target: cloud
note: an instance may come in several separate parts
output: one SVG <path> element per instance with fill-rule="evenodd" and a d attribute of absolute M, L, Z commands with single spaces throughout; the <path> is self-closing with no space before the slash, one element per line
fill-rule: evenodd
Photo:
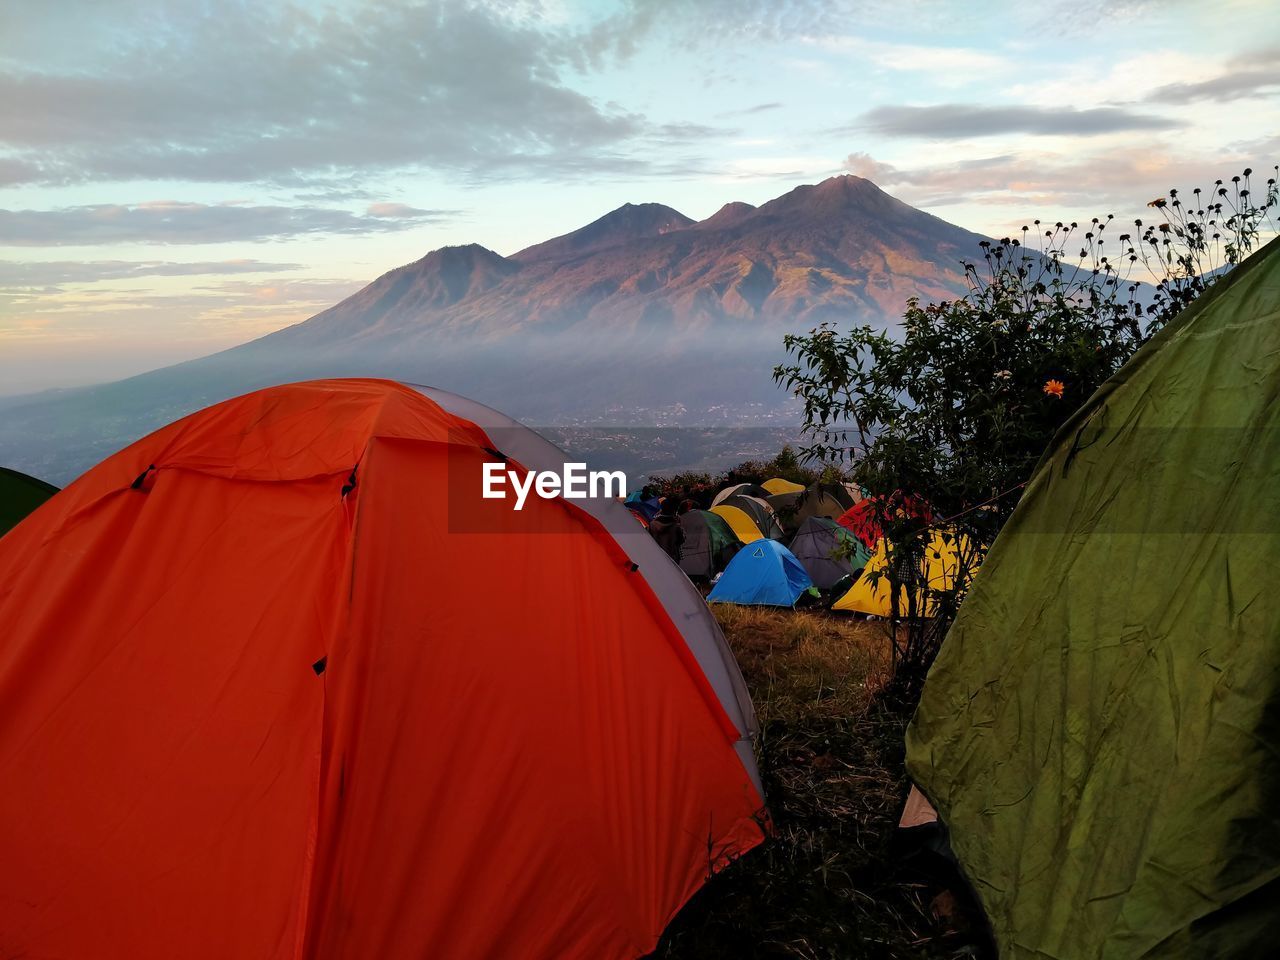
<path fill-rule="evenodd" d="M 43 246 L 129 243 L 189 244 L 267 240 L 304 235 L 362 234 L 402 230 L 450 218 L 458 211 L 434 211 L 391 205 L 399 210 L 393 215 L 358 215 L 340 209 L 233 204 L 214 205 L 168 201 L 151 201 L 132 205 L 106 204 L 85 205 L 51 210 L 0 210 L 0 235 L 7 246 Z"/>
<path fill-rule="evenodd" d="M 442 211 L 435 211 L 418 208 L 401 203 L 389 202 L 371 203 L 367 208 L 366 212 L 368 216 L 383 219 L 439 219 Z"/>
<path fill-rule="evenodd" d="M 1145 99 L 1149 102 L 1172 104 L 1184 104 L 1207 100 L 1225 102 L 1245 98 L 1280 89 L 1280 77 L 1271 72 L 1257 70 L 1226 74 L 1200 83 L 1175 83 L 1160 87 Z"/>
<path fill-rule="evenodd" d="M 735 44 L 775 44 L 835 35 L 857 22 L 863 30 L 881 26 L 897 28 L 905 15 L 940 9 L 936 0 L 621 0 L 614 12 L 566 39 L 565 49 L 578 70 L 600 69 L 612 61 L 624 61 L 632 58 L 657 36 L 668 51 L 722 49 Z"/>
<path fill-rule="evenodd" d="M 291 4 L 160 4 L 156 9 L 124 8 L 92 38 L 82 37 L 56 60 L 26 59 L 16 43 L 0 54 L 0 186 L 33 183 L 63 184 L 97 180 L 239 181 L 302 185 L 363 173 L 425 167 L 468 174 L 517 169 L 535 174 L 556 169 L 558 160 L 580 163 L 646 131 L 644 118 L 599 104 L 571 88 L 561 76 L 573 57 L 565 36 L 546 29 L 535 19 L 511 17 L 483 4 L 441 0 L 423 4 L 392 2 L 362 5 L 349 12 Z"/>
<path fill-rule="evenodd" d="M 897 72 L 927 72 L 946 85 L 957 85 L 986 79 L 981 75 L 1012 68 L 1013 64 L 1008 58 L 988 51 L 964 47 L 913 45 L 869 40 L 859 36 L 841 35 L 826 35 L 805 38 L 807 42 L 819 47 L 853 53 L 882 69 Z"/>
<path fill-rule="evenodd" d="M 159 292 L 142 288 L 87 287 L 57 296 L 25 295 L 0 295 L 0 342 L 9 343 L 17 339 L 47 342 L 101 337 L 104 331 L 127 332 L 131 336 L 159 338 L 156 346 L 187 339 L 202 341 L 220 340 L 226 345 L 306 319 L 360 289 L 365 281 L 331 278 L 280 279 L 269 282 L 240 281 L 198 285 L 180 292 Z"/>
<path fill-rule="evenodd" d="M 1234 70 L 1200 82 L 1177 82 L 1158 87 L 1145 98 L 1147 102 L 1182 105 L 1203 101 L 1227 102 L 1246 98 L 1273 94 L 1280 90 L 1280 76 L 1273 63 L 1268 66 Z M 1280 50 L 1276 50 L 1274 55 L 1280 59 Z"/>
<path fill-rule="evenodd" d="M 0 394 L 20 393 L 56 385 L 102 382 L 213 352 L 301 321 L 359 289 L 365 281 L 334 279 L 282 279 L 270 282 L 232 281 L 201 286 L 179 293 L 160 293 L 144 289 L 85 288 L 60 296 L 0 297 Z"/>
<path fill-rule="evenodd" d="M 1101 107 L 1085 109 L 1026 106 L 984 106 L 976 104 L 954 103 L 924 107 L 891 105 L 874 108 L 861 116 L 858 126 L 884 136 L 938 139 L 961 139 L 1006 134 L 1089 136 L 1125 131 L 1156 131 L 1173 129 L 1182 125 L 1179 121 L 1153 115 L 1136 113 L 1120 107 Z"/>
<path fill-rule="evenodd" d="M 902 182 L 903 172 L 891 164 L 877 160 L 866 152 L 856 152 L 848 155 L 842 165 L 844 171 L 869 180 L 881 186 Z"/>
<path fill-rule="evenodd" d="M 1146 215 L 1145 202 L 1175 187 L 1186 196 L 1196 187 L 1210 188 L 1216 178 L 1227 179 L 1247 166 L 1253 166 L 1255 186 L 1274 175 L 1261 159 L 1274 155 L 1276 139 L 1235 145 L 1213 155 L 1179 154 L 1137 146 L 1107 149 L 1093 154 L 1067 156 L 1046 152 L 1007 154 L 902 168 L 860 152 L 850 154 L 842 164 L 846 171 L 867 177 L 911 204 L 927 208 L 964 204 L 999 205 L 1019 208 L 1011 215 L 1050 220 L 1065 216 Z"/>
<path fill-rule="evenodd" d="M 1160 14 L 1167 11 L 1191 6 L 1190 0 L 1054 0 L 1050 3 L 1027 6 L 1017 5 L 1014 15 L 1038 32 L 1051 23 L 1053 31 L 1069 36 L 1096 34 L 1100 25 L 1125 26 Z"/>
<path fill-rule="evenodd" d="M 221 275 L 286 272 L 303 269 L 299 264 L 263 262 L 253 258 L 210 262 L 177 262 L 147 261 L 135 262 L 114 260 L 92 261 L 0 261 L 0 289 L 25 288 L 46 288 L 59 285 L 135 279 L 144 277 Z"/>
<path fill-rule="evenodd" d="M 733 136 L 741 132 L 739 130 L 722 128 L 704 124 L 681 122 L 664 124 L 653 130 L 652 139 L 660 143 L 678 144 Z"/>

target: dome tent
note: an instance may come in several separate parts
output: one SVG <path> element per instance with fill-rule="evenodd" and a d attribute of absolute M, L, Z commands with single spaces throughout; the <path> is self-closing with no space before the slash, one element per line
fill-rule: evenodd
<path fill-rule="evenodd" d="M 742 511 L 750 517 L 754 526 L 762 535 L 771 539 L 781 539 L 784 535 L 773 509 L 766 501 L 755 497 L 740 495 L 733 495 L 722 501 L 716 507 L 734 507 Z"/>
<path fill-rule="evenodd" d="M 58 491 L 57 487 L 23 473 L 0 466 L 0 536 L 2 536 Z"/>
<path fill-rule="evenodd" d="M 822 590 L 829 590 L 843 578 L 864 567 L 871 554 L 855 536 L 834 521 L 823 517 L 810 517 L 805 520 L 791 541 L 789 548 L 809 574 L 815 586 Z M 851 554 L 847 556 L 840 555 L 842 550 Z"/>
<path fill-rule="evenodd" d="M 786 492 L 769 496 L 768 501 L 775 511 L 792 529 L 796 529 L 810 516 L 821 516 L 835 521 L 861 497 L 860 490 L 851 484 L 815 482 L 802 492 Z"/>
<path fill-rule="evenodd" d="M 656 497 L 645 499 L 642 492 L 637 491 L 629 495 L 625 501 L 625 505 L 647 524 L 659 512 L 661 505 L 660 499 Z"/>
<path fill-rule="evenodd" d="M 1276 816 L 1280 778 L 1280 593 L 1273 588 L 1280 555 L 1280 408 L 1280 243 L 1272 241 L 1156 334 L 1059 429 L 989 553 L 931 670 L 907 738 L 907 768 L 947 825 L 952 847 L 987 911 L 1002 957 L 1247 958 L 1273 955 L 1280 930 L 1280 836 Z"/>
<path fill-rule="evenodd" d="M 712 500 L 712 506 L 716 506 L 722 503 L 728 498 L 734 496 L 749 496 L 764 499 L 769 496 L 769 491 L 759 485 L 748 482 L 742 482 L 722 488 Z"/>
<path fill-rule="evenodd" d="M 736 553 L 741 545 L 731 528 L 719 515 L 706 511 L 693 509 L 679 516 L 679 522 L 686 535 L 681 548 L 680 567 L 691 577 L 709 579 L 724 568 Z"/>
<path fill-rule="evenodd" d="M 812 586 L 812 582 L 804 568 L 785 546 L 773 540 L 762 538 L 742 548 L 730 563 L 708 596 L 708 601 L 750 605 L 766 605 L 790 607 Z"/>
<path fill-rule="evenodd" d="M 750 516 L 737 506 L 721 504 L 711 508 L 709 512 L 721 518 L 731 529 L 736 537 L 743 543 L 750 543 L 765 537 Z"/>
<path fill-rule="evenodd" d="M 476 403 L 380 380 L 295 383 L 224 402 L 164 428 L 96 466 L 0 543 L 1 689 L 23 692 L 0 699 L 0 941 L 11 954 L 54 956 L 183 957 L 464 957 L 505 955 L 515 943 L 527 957 L 634 957 L 650 952 L 666 922 L 714 869 L 760 842 L 765 819 L 748 737 L 755 724 L 739 673 L 695 588 L 618 502 L 529 499 L 521 512 L 480 497 L 482 464 L 504 455 L 512 468 L 551 469 L 564 459 L 546 440 Z M 507 574 L 498 592 L 459 573 L 491 559 L 498 542 Z"/>
<path fill-rule="evenodd" d="M 887 575 L 889 567 L 887 542 L 882 538 L 876 542 L 874 551 L 865 551 L 868 555 L 861 573 L 831 607 L 834 612 L 853 612 L 888 618 L 893 615 L 891 584 Z M 923 532 L 930 537 L 923 556 L 923 566 L 929 588 L 941 591 L 953 589 L 960 566 L 960 557 L 955 533 L 936 529 Z M 905 586 L 899 588 L 898 616 L 905 617 L 910 610 L 909 594 Z M 917 595 L 915 608 L 925 616 L 933 616 L 932 602 L 927 596 Z M 851 531 L 848 536 L 857 538 Z"/>
<path fill-rule="evenodd" d="M 780 478 L 772 478 L 763 482 L 760 486 L 770 495 L 781 495 L 789 493 L 799 494 L 805 491 L 806 487 L 802 484 L 797 483 Z"/>

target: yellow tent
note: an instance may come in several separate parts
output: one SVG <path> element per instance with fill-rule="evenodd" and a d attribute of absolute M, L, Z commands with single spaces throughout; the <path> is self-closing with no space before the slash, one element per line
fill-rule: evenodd
<path fill-rule="evenodd" d="M 722 504 L 711 508 L 711 512 L 719 516 L 726 521 L 737 537 L 743 543 L 748 543 L 765 538 L 748 514 L 740 508 Z"/>
<path fill-rule="evenodd" d="M 885 541 L 881 539 L 859 578 L 847 592 L 832 605 L 831 610 L 862 613 L 882 617 L 892 616 L 889 579 L 882 574 L 888 568 Z M 944 537 L 943 531 L 933 531 L 925 560 L 929 586 L 936 590 L 947 590 L 952 587 L 959 565 L 954 536 Z M 904 588 L 899 597 L 899 616 L 905 616 L 908 609 L 907 596 Z M 917 598 L 917 608 L 923 606 L 923 598 Z M 925 608 L 924 615 L 928 616 L 933 612 Z M 881 574 L 873 584 L 872 579 L 877 573 Z"/>
<path fill-rule="evenodd" d="M 775 478 L 764 481 L 761 485 L 771 495 L 776 495 L 790 493 L 802 493 L 806 489 L 803 485 L 795 483 L 779 478 Z"/>

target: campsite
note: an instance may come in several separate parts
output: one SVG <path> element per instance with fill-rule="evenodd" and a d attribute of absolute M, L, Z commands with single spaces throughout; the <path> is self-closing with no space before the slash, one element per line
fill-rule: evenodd
<path fill-rule="evenodd" d="M 1276 4 L 758 0 L 70 0 L 9 5 L 0 21 L 0 960 L 1256 960 L 1280 953 L 1280 113 Z"/>
<path fill-rule="evenodd" d="M 10 682 L 23 681 L 24 696 L 8 704 L 0 753 L 11 775 L 0 803 L 7 903 L 25 892 L 79 914 L 102 900 L 102 878 L 128 869 L 159 914 L 117 910 L 93 924 L 42 927 L 6 914 L 21 936 L 60 956 L 91 950 L 105 928 L 130 956 L 194 929 L 216 954 L 236 954 L 287 916 L 324 957 L 430 942 L 459 957 L 501 954 L 510 936 L 548 956 L 570 944 L 614 956 L 836 955 L 879 942 L 887 955 L 984 956 L 1026 941 L 1085 957 L 1116 939 L 1201 956 L 1206 945 L 1269 943 L 1276 916 L 1259 853 L 1271 823 L 1268 728 L 1277 663 L 1256 641 L 1275 616 L 1265 584 L 1276 503 L 1269 486 L 1246 485 L 1276 461 L 1266 424 L 1274 381 L 1252 376 L 1255 357 L 1279 355 L 1280 246 L 1269 244 L 1161 330 L 1059 430 L 998 541 L 978 567 L 967 567 L 964 525 L 915 495 L 884 496 L 799 465 L 792 451 L 714 482 L 653 484 L 626 497 L 567 498 L 559 487 L 520 505 L 494 504 L 482 481 L 495 456 L 525 477 L 565 470 L 565 454 L 495 410 L 449 393 L 374 380 L 317 381 L 261 390 L 190 416 L 112 456 L 63 491 L 7 471 L 0 557 Z M 1073 594 L 1029 573 L 1049 554 L 1089 597 L 1090 636 L 1125 637 L 1137 615 L 1155 632 L 1046 657 L 1039 646 L 1061 646 Z M 897 631 L 937 621 L 957 593 L 968 594 L 913 707 Z M 461 581 L 446 594 L 412 587 L 480 562 L 494 534 L 526 572 L 498 596 Z M 1212 521 L 1137 492 L 1137 474 L 1222 505 Z M 1166 863 L 1233 909 L 1207 912 L 1168 891 Z M 1158 579 L 1145 546 L 1152 538 L 1188 546 Z M 518 789 L 523 816 L 495 823 L 491 801 Z M 410 754 L 396 745 L 405 726 L 440 732 Z M 203 824 L 216 815 L 238 844 L 209 848 Z M 474 869 L 495 882 L 460 899 L 454 878 Z M 143 729 L 127 704 L 145 702 L 166 724 Z M 450 504 L 410 495 L 431 482 L 449 487 Z M 51 629 L 64 639 L 54 662 L 36 655 Z M 903 572 L 904 541 L 919 542 L 919 570 Z M 216 915 L 188 906 L 190 889 L 221 905 Z M 1167 432 L 1193 414 L 1215 429 Z M 1117 835 L 1116 818 L 1138 816 L 1145 829 Z M 306 869 L 310 912 L 289 878 Z M 93 797 L 66 787 L 93 769 Z M 746 475 L 783 464 L 795 479 Z M 384 907 L 412 889 L 415 911 Z M 311 597 L 301 619 L 282 595 Z M 1230 719 L 1222 726 L 1202 714 L 1210 702 Z M 1098 442 L 1117 423 L 1130 442 Z M 1205 457 L 1230 469 L 1189 472 Z M 137 794 L 138 775 L 164 787 Z M 1216 622 L 1224 642 L 1202 646 Z M 67 839 L 51 861 L 47 837 Z M 628 764 L 659 778 L 619 775 Z M 1054 882 L 1030 882 L 1053 863 Z M 583 593 L 556 589 L 569 576 Z"/>

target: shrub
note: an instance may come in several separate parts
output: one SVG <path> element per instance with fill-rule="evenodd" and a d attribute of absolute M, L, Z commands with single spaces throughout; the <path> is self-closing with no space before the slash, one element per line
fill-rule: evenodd
<path fill-rule="evenodd" d="M 832 323 L 784 339 L 791 362 L 775 368 L 774 379 L 802 399 L 808 443 L 801 456 L 825 463 L 852 463 L 852 478 L 871 493 L 889 555 L 885 576 L 900 602 L 891 623 L 899 676 L 910 687 L 918 686 L 963 595 L 971 574 L 1015 506 L 1022 486 L 1057 428 L 1155 332 L 1255 248 L 1278 203 L 1275 177 L 1255 199 L 1248 169 L 1228 187 L 1219 180 L 1210 195 L 1197 189 L 1186 204 L 1175 190 L 1147 205 L 1163 218 L 1157 223 L 1138 222 L 1111 244 L 1114 216 L 1079 223 L 1024 226 L 1021 237 L 982 243 L 978 259 L 963 263 L 970 290 L 958 300 L 924 304 L 911 300 L 900 328 L 892 333 L 863 324 L 844 331 Z M 926 568 L 929 531 L 938 529 L 960 549 L 951 582 L 930 584 Z M 923 499 L 928 513 L 907 508 L 911 501 Z"/>

